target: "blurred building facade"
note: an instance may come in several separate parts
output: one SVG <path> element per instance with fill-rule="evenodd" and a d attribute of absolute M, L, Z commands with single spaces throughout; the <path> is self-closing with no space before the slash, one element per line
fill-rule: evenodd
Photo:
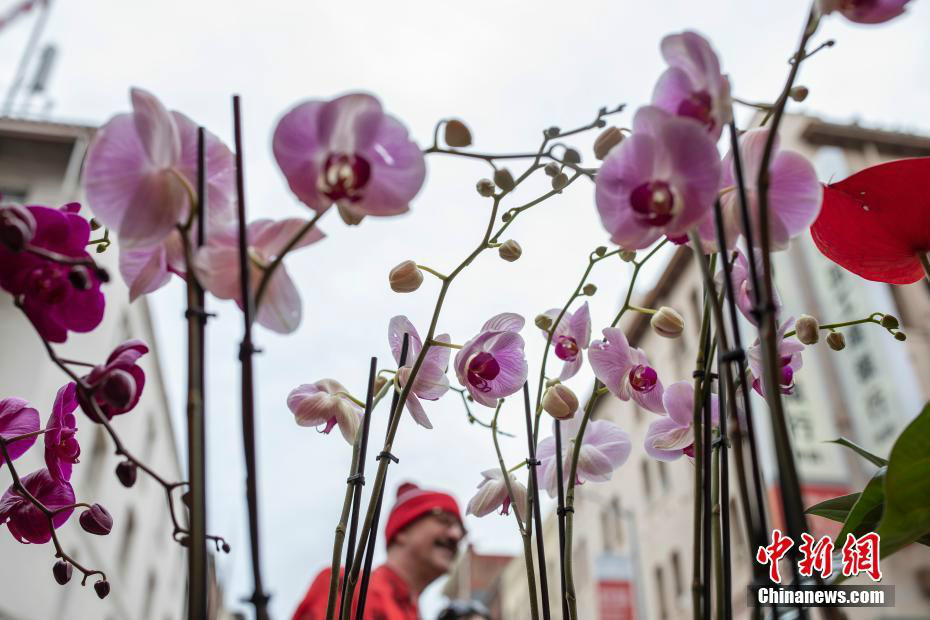
<path fill-rule="evenodd" d="M 481 602 L 490 612 L 492 620 L 501 620 L 500 575 L 511 562 L 514 556 L 506 555 L 482 554 L 475 551 L 470 543 L 465 551 L 459 555 L 442 589 L 442 594 L 450 600 L 470 601 L 475 600 Z"/>
<path fill-rule="evenodd" d="M 787 251 L 775 255 L 775 279 L 784 304 L 783 317 L 812 314 L 825 323 L 863 318 L 876 311 L 897 315 L 908 340 L 900 343 L 878 325 L 866 324 L 844 330 L 847 348 L 833 352 L 823 341 L 804 350 L 804 367 L 795 376 L 797 389 L 785 402 L 806 505 L 862 489 L 876 469 L 844 448 L 823 442 L 843 436 L 885 457 L 898 434 L 930 398 L 930 288 L 926 281 L 895 287 L 866 281 L 840 268 L 821 255 L 806 234 Z M 627 463 L 606 483 L 588 483 L 578 488 L 572 549 L 579 617 L 594 620 L 668 619 L 690 617 L 694 466 L 685 458 L 669 463 L 652 460 L 642 449 L 645 433 L 655 415 L 606 394 L 597 404 L 593 416 L 617 423 L 632 436 L 633 451 Z M 781 127 L 781 147 L 801 152 L 813 162 L 822 181 L 839 180 L 867 166 L 905 157 L 930 156 L 930 138 L 829 123 L 810 117 L 788 114 Z M 631 344 L 644 349 L 665 385 L 692 377 L 701 315 L 702 280 L 690 249 L 678 248 L 653 289 L 636 304 L 647 307 L 672 306 L 684 316 L 688 327 L 680 339 L 659 338 L 649 327 L 648 315 L 630 313 L 622 324 Z M 883 583 L 896 585 L 896 605 L 889 609 L 846 609 L 849 618 L 930 618 L 930 553 L 916 544 L 882 561 Z M 737 492 L 735 475 L 731 475 L 730 494 L 733 617 L 747 618 L 746 595 L 754 549 L 749 548 Z M 771 446 L 771 430 L 762 399 L 756 399 L 754 421 L 760 444 L 769 529 L 783 522 L 779 507 L 779 486 Z M 503 572 L 499 588 L 504 620 L 530 617 L 523 558 L 518 556 Z M 553 617 L 560 617 L 557 562 L 550 558 L 548 570 Z M 557 549 L 556 517 L 551 513 L 544 525 L 546 549 Z M 808 522 L 814 534 L 838 533 L 838 524 L 815 517 Z M 754 339 L 754 328 L 746 322 L 742 330 L 744 347 Z"/>
<path fill-rule="evenodd" d="M 81 457 L 71 479 L 78 501 L 102 503 L 114 517 L 113 531 L 107 536 L 93 536 L 80 529 L 77 512 L 58 530 L 63 547 L 82 564 L 105 571 L 112 587 L 108 597 L 100 601 L 91 586 L 94 576 L 83 589 L 77 569 L 68 585 L 60 586 L 52 579 L 53 545 L 20 545 L 5 531 L 0 531 L 0 619 L 30 619 L 171 620 L 183 616 L 187 569 L 185 549 L 171 540 L 172 528 L 163 489 L 141 471 L 133 489 L 124 488 L 113 473 L 118 461 L 111 441 L 102 428 L 78 411 L 77 416 Z M 169 480 L 180 480 L 183 474 L 162 377 L 149 308 L 144 298 L 129 304 L 128 291 L 118 274 L 115 245 L 104 253 L 94 255 L 113 277 L 104 288 L 107 304 L 104 320 L 91 334 L 73 334 L 58 349 L 63 357 L 101 364 L 115 346 L 132 337 L 144 340 L 152 350 L 139 362 L 146 374 L 146 385 L 139 404 L 134 411 L 114 419 L 114 425 L 128 449 Z M 80 177 L 85 152 L 95 129 L 90 127 L 4 118 L 0 120 L 0 190 L 4 201 L 53 206 L 81 200 Z M 0 398 L 16 396 L 27 400 L 39 411 L 44 426 L 57 390 L 67 379 L 47 358 L 40 339 L 6 293 L 0 296 L 0 342 L 4 342 L 0 365 Z M 44 466 L 41 437 L 27 454 L 15 462 L 21 476 Z M 5 467 L 0 474 L 3 490 L 11 484 Z"/>

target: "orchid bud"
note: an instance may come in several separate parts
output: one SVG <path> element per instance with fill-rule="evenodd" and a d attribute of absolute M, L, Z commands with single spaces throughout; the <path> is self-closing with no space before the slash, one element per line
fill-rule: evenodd
<path fill-rule="evenodd" d="M 816 318 L 810 315 L 802 314 L 797 321 L 795 327 L 797 338 L 800 342 L 806 345 L 811 345 L 816 344 L 819 340 L 819 324 Z"/>
<path fill-rule="evenodd" d="M 192 499 L 190 491 L 188 491 L 181 495 L 181 500 L 189 510 L 192 506 Z"/>
<path fill-rule="evenodd" d="M 63 560 L 60 560 L 53 565 L 53 575 L 56 581 L 60 585 L 64 585 L 68 583 L 72 577 L 73 567 L 70 563 Z"/>
<path fill-rule="evenodd" d="M 94 583 L 94 589 L 99 599 L 103 599 L 107 597 L 110 591 L 110 584 L 105 580 L 101 580 Z"/>
<path fill-rule="evenodd" d="M 552 139 L 558 137 L 560 134 L 561 129 L 557 126 L 552 126 L 544 130 L 544 137 L 548 139 Z"/>
<path fill-rule="evenodd" d="M 21 251 L 34 237 L 36 228 L 36 223 L 31 211 L 19 205 L 7 205 L 0 208 L 0 242 L 7 246 L 11 250 L 15 252 Z"/>
<path fill-rule="evenodd" d="M 899 341 L 905 341 L 907 337 L 905 336 L 907 335 L 903 332 L 896 332 L 894 335 L 895 339 Z"/>
<path fill-rule="evenodd" d="M 113 520 L 110 514 L 102 505 L 95 503 L 88 509 L 82 512 L 79 518 L 80 526 L 87 532 L 96 535 L 106 535 L 110 533 L 113 524 Z"/>
<path fill-rule="evenodd" d="M 424 278 L 422 271 L 417 266 L 415 262 L 410 259 L 399 264 L 392 269 L 389 274 L 389 282 L 392 290 L 399 293 L 406 293 L 416 291 L 422 283 Z"/>
<path fill-rule="evenodd" d="M 684 328 L 684 320 L 681 314 L 672 308 L 665 306 L 661 306 L 652 316 L 650 320 L 650 324 L 654 332 L 660 336 L 667 338 L 676 338 L 680 336 Z"/>
<path fill-rule="evenodd" d="M 544 168 L 544 173 L 550 177 L 554 177 L 560 173 L 561 170 L 560 165 L 554 162 L 549 162 Z"/>
<path fill-rule="evenodd" d="M 837 332 L 833 331 L 826 337 L 826 341 L 830 348 L 836 351 L 839 351 L 844 349 L 846 345 L 844 336 L 841 332 Z"/>
<path fill-rule="evenodd" d="M 452 119 L 445 123 L 444 138 L 447 145 L 451 147 L 466 147 L 472 145 L 472 137 L 469 129 L 462 121 Z"/>
<path fill-rule="evenodd" d="M 337 211 L 343 221 L 346 225 L 353 226 L 357 225 L 364 219 L 365 215 L 339 202 L 336 204 Z"/>
<path fill-rule="evenodd" d="M 564 162 L 572 164 L 578 164 L 581 162 L 581 158 L 580 153 L 576 150 L 572 148 L 567 148 L 564 153 L 562 158 Z"/>
<path fill-rule="evenodd" d="M 551 183 L 554 190 L 559 190 L 563 189 L 567 185 L 569 181 L 569 177 L 564 173 L 560 173 L 553 177 Z"/>
<path fill-rule="evenodd" d="M 476 187 L 479 194 L 484 197 L 489 197 L 494 195 L 495 189 L 494 183 L 489 179 L 483 178 L 477 182 Z"/>
<path fill-rule="evenodd" d="M 128 488 L 133 486 L 137 477 L 137 466 L 130 461 L 126 460 L 119 463 L 116 468 L 115 472 L 117 477 L 124 486 Z"/>
<path fill-rule="evenodd" d="M 374 385 L 374 393 L 376 394 L 381 391 L 388 381 L 388 379 L 382 376 L 378 376 L 375 380 Z"/>
<path fill-rule="evenodd" d="M 115 409 L 122 410 L 129 406 L 135 398 L 136 394 L 136 381 L 132 374 L 124 370 L 118 368 L 110 371 L 97 391 L 102 397 L 104 401 Z"/>
<path fill-rule="evenodd" d="M 231 550 L 231 549 L 230 545 L 226 542 L 224 541 L 221 548 L 224 553 L 229 554 Z"/>
<path fill-rule="evenodd" d="M 84 265 L 74 265 L 68 272 L 67 276 L 70 282 L 75 289 L 81 291 L 89 290 L 91 286 L 90 272 Z"/>
<path fill-rule="evenodd" d="M 534 320 L 534 324 L 539 328 L 543 330 L 547 331 L 551 328 L 552 324 L 552 319 L 548 316 L 544 314 L 538 314 Z"/>
<path fill-rule="evenodd" d="M 101 227 L 100 223 L 95 219 L 97 218 L 91 218 L 89 221 L 90 230 L 95 231 L 101 228 Z"/>
<path fill-rule="evenodd" d="M 889 314 L 884 314 L 881 320 L 881 326 L 885 328 L 890 330 L 899 328 L 899 323 L 898 319 L 894 316 Z"/>
<path fill-rule="evenodd" d="M 808 97 L 809 93 L 809 89 L 802 85 L 797 85 L 792 88 L 789 92 L 789 97 L 793 100 L 797 102 L 802 102 Z"/>
<path fill-rule="evenodd" d="M 616 127 L 609 127 L 602 131 L 595 140 L 593 148 L 595 156 L 598 160 L 604 160 L 607 156 L 613 147 L 621 143 L 624 138 L 623 133 Z"/>
<path fill-rule="evenodd" d="M 503 243 L 499 248 L 499 254 L 501 258 L 509 262 L 513 262 L 519 259 L 522 254 L 522 248 L 515 240 L 511 239 Z"/>
<path fill-rule="evenodd" d="M 619 255 L 621 259 L 625 262 L 631 262 L 635 260 L 636 256 L 636 252 L 632 250 L 623 250 Z"/>
<path fill-rule="evenodd" d="M 583 287 L 582 291 L 584 295 L 589 296 L 593 296 L 597 290 L 597 286 L 592 283 L 588 283 Z"/>
<path fill-rule="evenodd" d="M 572 418 L 577 410 L 579 405 L 577 397 L 572 390 L 562 384 L 556 384 L 545 391 L 542 403 L 543 409 L 554 418 L 560 420 L 564 420 Z"/>
<path fill-rule="evenodd" d="M 608 249 L 606 246 L 598 246 L 594 251 L 595 254 L 599 257 L 603 257 L 606 253 Z"/>
<path fill-rule="evenodd" d="M 494 182 L 502 191 L 509 191 L 515 188 L 515 183 L 512 175 L 509 170 L 505 168 L 497 169 L 493 176 Z"/>

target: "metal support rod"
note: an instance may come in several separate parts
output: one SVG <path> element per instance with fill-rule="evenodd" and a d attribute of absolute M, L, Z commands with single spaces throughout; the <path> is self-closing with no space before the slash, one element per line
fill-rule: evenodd
<path fill-rule="evenodd" d="M 561 433 L 561 421 L 555 419 L 555 443 L 557 486 L 557 499 L 558 507 L 557 514 L 558 520 L 561 598 L 562 616 L 565 620 L 569 620 L 569 609 L 566 588 L 565 557 L 566 553 L 565 542 L 565 503 L 564 480 Z"/>
<path fill-rule="evenodd" d="M 532 419 L 528 382 L 524 382 L 523 389 L 528 448 L 528 462 L 531 491 L 533 495 L 533 518 L 535 522 L 536 530 L 537 560 L 539 571 L 539 577 L 542 611 L 544 620 L 550 620 L 551 616 L 548 591 L 548 587 L 541 514 L 539 504 L 539 493 L 536 456 L 533 438 Z M 561 461 L 561 454 L 556 454 L 557 461 Z"/>

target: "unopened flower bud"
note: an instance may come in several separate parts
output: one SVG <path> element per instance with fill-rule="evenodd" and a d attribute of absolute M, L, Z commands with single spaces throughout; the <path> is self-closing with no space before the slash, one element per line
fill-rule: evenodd
<path fill-rule="evenodd" d="M 899 328 L 899 323 L 898 319 L 894 316 L 889 314 L 884 314 L 881 320 L 882 327 L 890 330 Z"/>
<path fill-rule="evenodd" d="M 74 288 L 81 291 L 85 291 L 91 289 L 91 280 L 89 271 L 84 265 L 74 265 L 69 270 L 67 276 L 70 282 Z"/>
<path fill-rule="evenodd" d="M 811 345 L 816 344 L 819 340 L 819 324 L 816 318 L 810 315 L 802 314 L 798 319 L 795 326 L 796 334 L 799 341 L 806 345 Z"/>
<path fill-rule="evenodd" d="M 844 349 L 846 345 L 845 338 L 841 332 L 835 332 L 835 331 L 828 334 L 826 341 L 830 348 L 836 351 L 839 351 Z"/>
<path fill-rule="evenodd" d="M 132 403 L 136 396 L 136 381 L 132 374 L 123 369 L 113 369 L 107 375 L 100 386 L 98 392 L 106 403 L 116 409 L 121 410 L 126 408 Z"/>
<path fill-rule="evenodd" d="M 554 190 L 560 190 L 567 186 L 569 181 L 569 177 L 564 173 L 560 173 L 553 177 L 551 183 Z"/>
<path fill-rule="evenodd" d="M 423 281 L 424 277 L 422 272 L 413 260 L 407 260 L 399 264 L 392 269 L 389 274 L 389 282 L 392 290 L 399 293 L 407 293 L 415 291 L 419 288 Z"/>
<path fill-rule="evenodd" d="M 26 208 L 19 205 L 7 205 L 0 208 L 0 242 L 15 252 L 21 251 L 33 238 L 36 228 L 36 223 L 32 214 Z"/>
<path fill-rule="evenodd" d="M 554 162 L 550 162 L 544 167 L 544 171 L 546 175 L 550 177 L 554 177 L 560 173 L 561 168 L 558 164 Z"/>
<path fill-rule="evenodd" d="M 124 486 L 128 488 L 133 486 L 137 477 L 137 466 L 130 461 L 126 460 L 119 463 L 116 468 L 115 472 L 117 477 Z"/>
<path fill-rule="evenodd" d="M 186 548 L 190 546 L 190 540 L 189 536 L 183 535 L 177 539 L 177 541 L 181 546 L 186 547 Z"/>
<path fill-rule="evenodd" d="M 382 376 L 378 376 L 375 380 L 374 387 L 374 393 L 378 394 L 388 381 L 388 379 Z"/>
<path fill-rule="evenodd" d="M 516 186 L 512 175 L 509 170 L 505 168 L 500 169 L 496 170 L 493 176 L 494 183 L 503 191 L 510 191 Z"/>
<path fill-rule="evenodd" d="M 230 545 L 226 542 L 224 541 L 222 544 L 221 548 L 224 553 L 229 554 L 231 550 L 231 549 Z"/>
<path fill-rule="evenodd" d="M 512 213 L 513 212 L 510 211 L 506 212 L 501 216 L 501 220 L 504 222 L 510 222 L 513 217 Z"/>
<path fill-rule="evenodd" d="M 621 259 L 625 262 L 632 262 L 636 257 L 636 252 L 632 250 L 622 250 L 619 255 Z"/>
<path fill-rule="evenodd" d="M 53 565 L 53 575 L 56 581 L 60 585 L 66 585 L 70 580 L 72 575 L 73 569 L 72 565 L 64 560 L 60 560 Z"/>
<path fill-rule="evenodd" d="M 684 320 L 681 314 L 672 308 L 665 306 L 661 306 L 652 316 L 650 320 L 650 324 L 655 333 L 666 338 L 676 338 L 680 336 L 684 327 Z"/>
<path fill-rule="evenodd" d="M 809 93 L 809 89 L 802 85 L 797 85 L 792 88 L 789 92 L 789 97 L 793 100 L 797 102 L 802 102 L 808 97 Z"/>
<path fill-rule="evenodd" d="M 500 257 L 509 262 L 513 262 L 519 259 L 522 254 L 522 248 L 515 240 L 511 239 L 505 242 L 498 248 Z"/>
<path fill-rule="evenodd" d="M 110 276 L 108 272 L 103 268 L 98 266 L 94 266 L 94 271 L 97 278 L 99 280 L 103 283 L 108 283 L 110 280 Z"/>
<path fill-rule="evenodd" d="M 483 178 L 477 182 L 476 187 L 479 194 L 484 197 L 489 197 L 494 194 L 495 190 L 494 182 L 489 179 Z"/>
<path fill-rule="evenodd" d="M 463 122 L 454 119 L 448 121 L 445 125 L 444 138 L 447 145 L 451 147 L 466 147 L 472 145 L 472 137 L 469 129 Z"/>
<path fill-rule="evenodd" d="M 94 583 L 94 589 L 97 595 L 101 600 L 107 597 L 110 591 L 110 584 L 105 580 L 101 580 Z"/>
<path fill-rule="evenodd" d="M 562 384 L 557 384 L 548 388 L 544 394 L 542 404 L 544 410 L 554 418 L 560 420 L 564 420 L 572 418 L 577 410 L 579 403 L 577 397 L 572 390 Z"/>
<path fill-rule="evenodd" d="M 191 509 L 192 505 L 192 499 L 190 491 L 188 491 L 181 495 L 181 500 L 188 509 Z"/>
<path fill-rule="evenodd" d="M 551 328 L 552 324 L 552 319 L 548 316 L 544 314 L 540 314 L 535 317 L 534 322 L 537 327 L 543 330 L 547 331 Z"/>
<path fill-rule="evenodd" d="M 560 134 L 561 129 L 557 126 L 552 126 L 544 131 L 544 136 L 548 139 L 552 139 L 558 137 Z"/>
<path fill-rule="evenodd" d="M 598 160 L 604 160 L 613 147 L 621 143 L 624 138 L 623 133 L 616 127 L 609 127 L 603 130 L 596 139 L 593 148 L 595 156 Z"/>
<path fill-rule="evenodd" d="M 356 210 L 345 204 L 338 202 L 337 205 L 337 211 L 343 221 L 346 225 L 353 226 L 357 225 L 364 219 L 365 214 Z M 103 245 L 98 246 L 98 250 Z"/>
<path fill-rule="evenodd" d="M 581 157 L 580 153 L 576 150 L 572 148 L 566 148 L 562 158 L 564 162 L 572 164 L 579 164 L 581 161 Z"/>
<path fill-rule="evenodd" d="M 101 226 L 100 224 L 94 217 L 89 220 L 89 224 L 91 231 L 95 231 L 102 227 Z"/>
<path fill-rule="evenodd" d="M 113 523 L 112 517 L 109 513 L 102 505 L 95 503 L 89 508 L 82 512 L 79 518 L 80 526 L 87 532 L 96 535 L 106 535 L 110 533 Z"/>
<path fill-rule="evenodd" d="M 893 334 L 896 340 L 901 341 L 905 341 L 907 337 L 905 333 L 900 331 Z"/>
<path fill-rule="evenodd" d="M 599 257 L 603 257 L 606 253 L 608 249 L 606 246 L 598 246 L 594 251 L 595 254 Z"/>
<path fill-rule="evenodd" d="M 593 296 L 597 290 L 597 286 L 592 283 L 588 283 L 583 287 L 582 291 L 584 295 L 589 296 Z"/>

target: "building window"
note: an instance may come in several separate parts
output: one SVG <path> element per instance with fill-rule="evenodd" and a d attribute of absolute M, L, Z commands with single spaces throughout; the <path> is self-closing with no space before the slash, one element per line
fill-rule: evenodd
<path fill-rule="evenodd" d="M 681 597 L 684 591 L 684 581 L 679 553 L 677 551 L 673 551 L 671 555 L 671 566 L 674 588 L 674 594 L 676 599 Z"/>
<path fill-rule="evenodd" d="M 663 491 L 668 491 L 670 484 L 668 476 L 667 464 L 662 461 L 656 461 L 659 474 L 659 477 Z"/>
<path fill-rule="evenodd" d="M 119 564 L 121 569 L 125 569 L 128 563 L 132 545 L 134 541 L 135 519 L 133 510 L 130 507 L 127 511 L 123 533 L 123 540 L 120 549 Z"/>
<path fill-rule="evenodd" d="M 666 620 L 668 617 L 668 612 L 666 604 L 665 588 L 664 579 L 664 575 L 661 567 L 657 566 L 655 570 L 656 594 L 657 598 L 657 606 L 659 610 L 659 616 L 661 620 Z"/>
<path fill-rule="evenodd" d="M 611 511 L 613 515 L 615 528 L 615 541 L 618 546 L 623 545 L 623 514 L 620 499 L 614 496 L 611 500 Z"/>
<path fill-rule="evenodd" d="M 649 461 L 645 459 L 641 461 L 641 470 L 644 494 L 647 498 L 651 498 L 652 493 L 651 480 L 649 468 Z"/>

